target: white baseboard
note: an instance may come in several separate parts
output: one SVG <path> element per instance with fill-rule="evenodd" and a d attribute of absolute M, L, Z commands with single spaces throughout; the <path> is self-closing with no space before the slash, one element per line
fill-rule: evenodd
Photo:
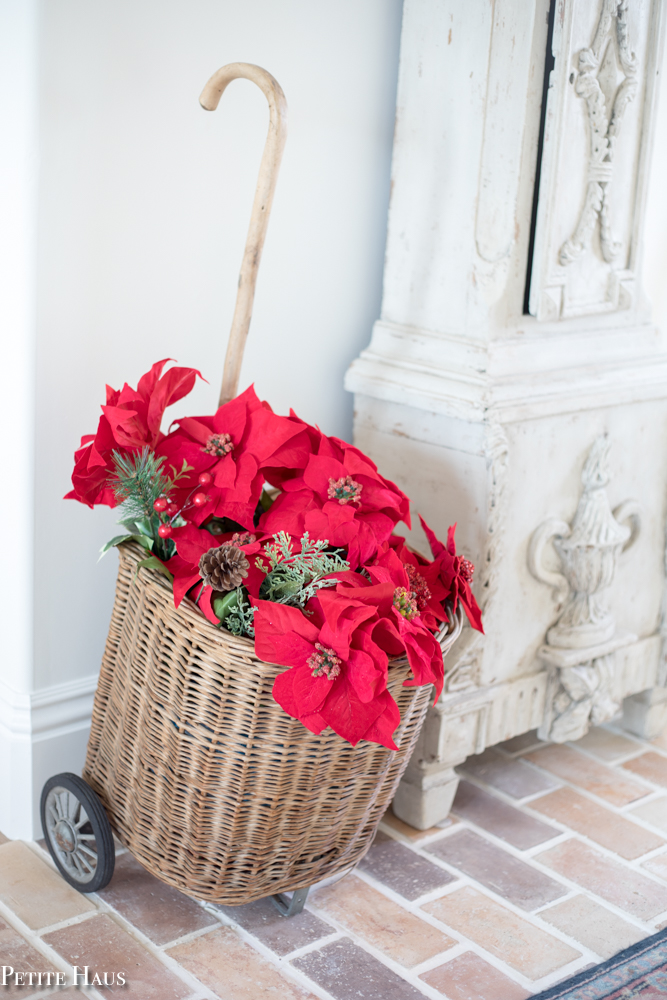
<path fill-rule="evenodd" d="M 97 678 L 97 674 L 30 692 L 19 692 L 0 681 L 0 831 L 10 838 L 32 839 L 42 837 L 39 815 L 39 801 L 43 783 L 53 774 L 65 771 L 80 772 L 84 762 Z"/>

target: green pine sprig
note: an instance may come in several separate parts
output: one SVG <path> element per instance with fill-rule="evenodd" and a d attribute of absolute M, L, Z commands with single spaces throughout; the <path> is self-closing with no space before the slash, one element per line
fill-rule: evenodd
<path fill-rule="evenodd" d="M 164 469 L 165 457 L 156 455 L 148 445 L 140 453 L 124 453 L 116 450 L 112 454 L 114 471 L 109 477 L 109 482 L 122 515 L 118 523 L 127 529 L 131 534 L 114 538 L 101 549 L 102 555 L 112 547 L 130 540 L 138 541 L 144 548 L 155 553 L 162 559 L 169 559 L 175 553 L 175 546 L 172 540 L 159 538 L 158 529 L 162 521 L 154 509 L 154 501 L 162 496 L 169 496 L 177 482 L 193 470 L 184 459 L 180 471 L 170 465 L 171 476 Z M 170 523 L 179 523 L 180 519 L 172 518 Z"/>
<path fill-rule="evenodd" d="M 274 535 L 274 543 L 264 546 L 264 552 L 270 561 L 268 567 L 261 558 L 256 560 L 256 566 L 267 574 L 260 588 L 260 595 L 262 599 L 304 608 L 306 604 L 320 589 L 336 585 L 337 581 L 332 574 L 350 569 L 350 564 L 339 555 L 342 550 L 326 551 L 329 546 L 328 540 L 311 541 L 307 531 L 301 538 L 301 551 L 293 553 L 290 535 L 282 530 Z"/>
<path fill-rule="evenodd" d="M 122 505 L 123 520 L 139 521 L 144 520 L 150 521 L 154 514 L 153 502 L 169 491 L 172 486 L 172 480 L 163 472 L 164 456 L 158 457 L 149 447 L 145 447 L 140 454 L 113 452 L 114 473 L 111 478 L 116 502 Z"/>

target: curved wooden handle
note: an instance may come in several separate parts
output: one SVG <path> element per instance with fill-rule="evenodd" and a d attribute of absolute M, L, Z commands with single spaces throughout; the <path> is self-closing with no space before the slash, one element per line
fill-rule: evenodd
<path fill-rule="evenodd" d="M 244 63 L 232 63 L 221 68 L 209 79 L 200 96 L 200 104 L 206 110 L 215 110 L 226 87 L 235 79 L 244 78 L 252 81 L 262 90 L 268 101 L 270 113 L 268 133 L 261 161 L 257 185 L 239 278 L 236 302 L 225 360 L 219 406 L 236 397 L 245 345 L 251 319 L 257 274 L 272 205 L 273 197 L 287 132 L 287 103 L 281 87 L 270 73 L 256 65 Z"/>

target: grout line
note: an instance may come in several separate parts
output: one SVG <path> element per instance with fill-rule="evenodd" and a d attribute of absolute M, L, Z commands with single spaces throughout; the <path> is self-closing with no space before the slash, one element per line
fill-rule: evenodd
<path fill-rule="evenodd" d="M 160 963 L 171 971 L 203 999 L 210 1000 L 219 1000 L 216 994 L 202 983 L 191 973 L 163 950 L 160 946 L 156 945 L 140 930 L 96 893 L 92 895 L 100 908 L 100 912 L 105 914 L 124 930 Z M 213 926 L 206 930 L 210 931 L 217 929 Z"/>
<path fill-rule="evenodd" d="M 468 876 L 463 876 L 459 882 L 446 887 L 446 891 L 436 898 L 442 898 L 465 886 L 471 888 L 493 900 L 526 922 L 566 944 L 571 944 L 571 940 L 558 929 L 538 918 L 536 911 L 525 911 Z M 383 894 L 397 902 L 401 902 L 404 908 L 426 922 L 439 929 L 445 928 L 448 934 L 458 939 L 463 938 L 462 944 L 470 943 L 471 939 L 465 937 L 455 929 L 445 924 L 438 918 L 420 908 L 424 901 L 406 901 L 381 884 L 373 881 L 371 877 L 363 872 L 364 880 L 375 888 L 384 890 Z M 584 953 L 584 959 L 588 962 L 593 961 L 598 963 L 603 959 L 581 942 L 576 941 L 576 950 Z M 581 890 L 568 890 L 564 895 L 543 905 L 542 910 L 571 898 L 575 895 L 581 894 Z M 508 967 L 503 962 L 501 970 L 507 973 Z M 325 909 L 321 913 L 331 919 Z M 454 956 L 447 952 L 447 960 Z M 502 961 L 494 958 L 494 962 Z"/>
<path fill-rule="evenodd" d="M 339 927 L 343 935 L 351 940 L 359 947 L 397 975 L 433 1000 L 442 1000 L 443 994 L 419 979 L 415 969 L 421 968 L 421 963 L 411 967 L 406 967 L 366 939 L 353 929 L 346 926 L 324 908 L 318 908 L 314 900 L 312 910 L 316 915 Z M 437 960 L 436 964 L 440 964 L 454 956 L 455 947 L 459 945 L 465 945 L 469 942 L 459 940 L 461 936 L 453 934 L 448 931 L 447 936 L 456 942 L 456 946 L 452 946 L 430 957 Z M 441 926 L 435 929 L 442 930 Z"/>
<path fill-rule="evenodd" d="M 448 895 L 467 885 L 480 891 L 494 899 L 501 905 L 530 922 L 541 911 L 566 900 L 575 895 L 583 895 L 591 897 L 604 908 L 609 910 L 646 933 L 651 933 L 652 929 L 649 921 L 645 921 L 599 896 L 539 862 L 539 858 L 531 859 L 531 863 L 536 869 L 564 887 L 564 894 L 531 912 L 523 910 L 478 881 L 443 862 L 439 866 L 457 876 L 457 882 L 434 891 L 432 900 Z M 364 872 L 357 870 L 356 875 L 379 889 L 387 896 L 413 912 L 418 909 L 417 900 L 413 901 L 413 909 L 397 894 L 381 883 L 374 881 Z M 534 924 L 554 936 L 559 936 L 558 929 L 540 920 Z M 413 847 L 414 853 L 436 863 L 442 860 Z M 551 849 L 551 843 L 542 846 L 545 853 Z M 521 854 L 513 848 L 512 855 L 521 859 Z M 575 832 L 567 830 L 571 839 L 579 839 L 571 835 Z M 620 863 L 618 857 L 608 852 L 613 859 Z M 419 898 L 419 905 L 426 904 L 426 900 Z M 459 825 L 465 829 L 467 821 L 462 821 Z M 657 914 L 652 923 L 661 918 Z M 419 910 L 419 916 L 423 918 L 423 911 Z M 656 884 L 662 884 L 653 878 Z M 578 947 L 585 947 L 580 942 Z"/>
<path fill-rule="evenodd" d="M 91 910 L 44 927 L 35 932 L 41 937 L 47 934 L 55 932 L 59 930 L 68 928 L 87 921 L 99 915 L 99 910 Z"/>
<path fill-rule="evenodd" d="M 638 800 L 634 800 L 622 807 L 616 806 L 593 794 L 587 789 L 569 782 L 565 782 L 559 787 L 569 787 L 594 803 L 635 824 L 648 832 L 660 837 L 665 841 L 661 847 L 654 850 L 664 849 L 667 845 L 666 831 L 653 826 L 640 818 L 627 815 L 628 811 L 664 796 L 666 789 L 662 789 L 662 796 L 658 790 Z M 519 800 L 513 800 L 505 793 L 474 778 L 473 783 L 479 788 L 520 811 L 531 806 L 534 801 L 551 793 L 545 792 Z M 536 810 L 532 810 L 527 813 L 531 817 L 550 824 L 556 824 L 564 828 L 562 832 L 576 832 L 582 837 L 588 840 L 585 835 L 581 834 L 559 821 Z M 524 855 L 530 857 L 540 849 L 542 844 L 527 850 Z M 601 847 L 598 842 L 590 840 L 591 845 Z"/>
<path fill-rule="evenodd" d="M 294 953 L 289 953 L 283 957 L 279 955 L 226 914 L 218 909 L 215 904 L 200 900 L 200 905 L 208 912 L 217 918 L 219 925 L 228 928 L 238 935 L 240 940 L 265 959 L 275 968 L 282 973 L 287 973 L 287 977 L 297 981 L 299 985 L 325 1000 L 335 1000 L 334 997 L 296 968 L 289 963 Z M 331 934 L 327 936 L 327 943 L 332 943 L 345 935 L 336 933 L 335 937 Z M 313 942 L 313 947 L 309 950 L 315 950 L 323 944 L 321 940 Z M 305 953 L 309 946 L 303 947 Z M 208 928 L 209 932 L 217 928 Z"/>
<path fill-rule="evenodd" d="M 6 922 L 40 954 L 52 964 L 54 970 L 64 973 L 68 979 L 73 967 L 50 945 L 41 939 L 38 933 L 32 929 L 12 910 L 0 898 L 0 914 Z M 101 995 L 93 987 L 85 987 L 82 989 L 83 995 L 102 1000 Z M 66 985 L 71 985 L 68 981 Z"/>
<path fill-rule="evenodd" d="M 282 956 L 285 960 L 291 962 L 313 952 L 321 949 L 342 939 L 345 935 L 339 931 L 332 931 L 332 933 L 323 938 L 300 947 Z"/>

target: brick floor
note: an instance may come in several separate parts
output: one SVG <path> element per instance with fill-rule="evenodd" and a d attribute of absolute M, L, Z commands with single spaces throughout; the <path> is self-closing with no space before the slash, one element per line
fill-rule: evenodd
<path fill-rule="evenodd" d="M 667 925 L 667 738 L 641 742 L 612 726 L 595 729 L 576 744 L 557 746 L 541 743 L 534 732 L 511 739 L 466 761 L 450 821 L 420 832 L 387 813 L 372 848 L 354 872 L 313 890 L 303 913 L 286 921 L 266 899 L 240 907 L 203 905 L 153 879 L 125 850 L 118 853 L 114 878 L 103 892 L 86 897 L 69 888 L 59 877 L 44 849 L 0 837 L 0 963 L 24 972 L 62 974 L 69 988 L 38 990 L 40 996 L 101 998 L 113 990 L 71 987 L 71 964 L 89 967 L 89 983 L 97 973 L 123 971 L 128 979 L 122 995 L 149 1000 L 376 1000 L 522 1000 L 598 962 Z M 8 997 L 31 995 L 33 991 L 13 984 L 0 992 Z"/>
<path fill-rule="evenodd" d="M 461 779 L 452 808 L 455 815 L 472 823 L 521 850 L 537 846 L 559 835 L 560 831 L 548 824 L 531 816 L 467 781 Z"/>
<path fill-rule="evenodd" d="M 631 779 L 627 773 L 591 760 L 584 754 L 570 746 L 553 744 L 527 754 L 526 759 L 543 768 L 560 778 L 585 790 L 612 805 L 623 806 L 642 798 L 648 794 L 648 788 Z"/>
<path fill-rule="evenodd" d="M 524 1000 L 529 996 L 528 992 L 473 952 L 468 952 L 420 976 L 425 982 L 453 1000 Z"/>
<path fill-rule="evenodd" d="M 571 788 L 562 788 L 531 803 L 532 808 L 559 822 L 565 827 L 580 833 L 623 858 L 630 861 L 666 845 L 664 839 L 644 829 L 628 819 L 593 801 Z"/>

